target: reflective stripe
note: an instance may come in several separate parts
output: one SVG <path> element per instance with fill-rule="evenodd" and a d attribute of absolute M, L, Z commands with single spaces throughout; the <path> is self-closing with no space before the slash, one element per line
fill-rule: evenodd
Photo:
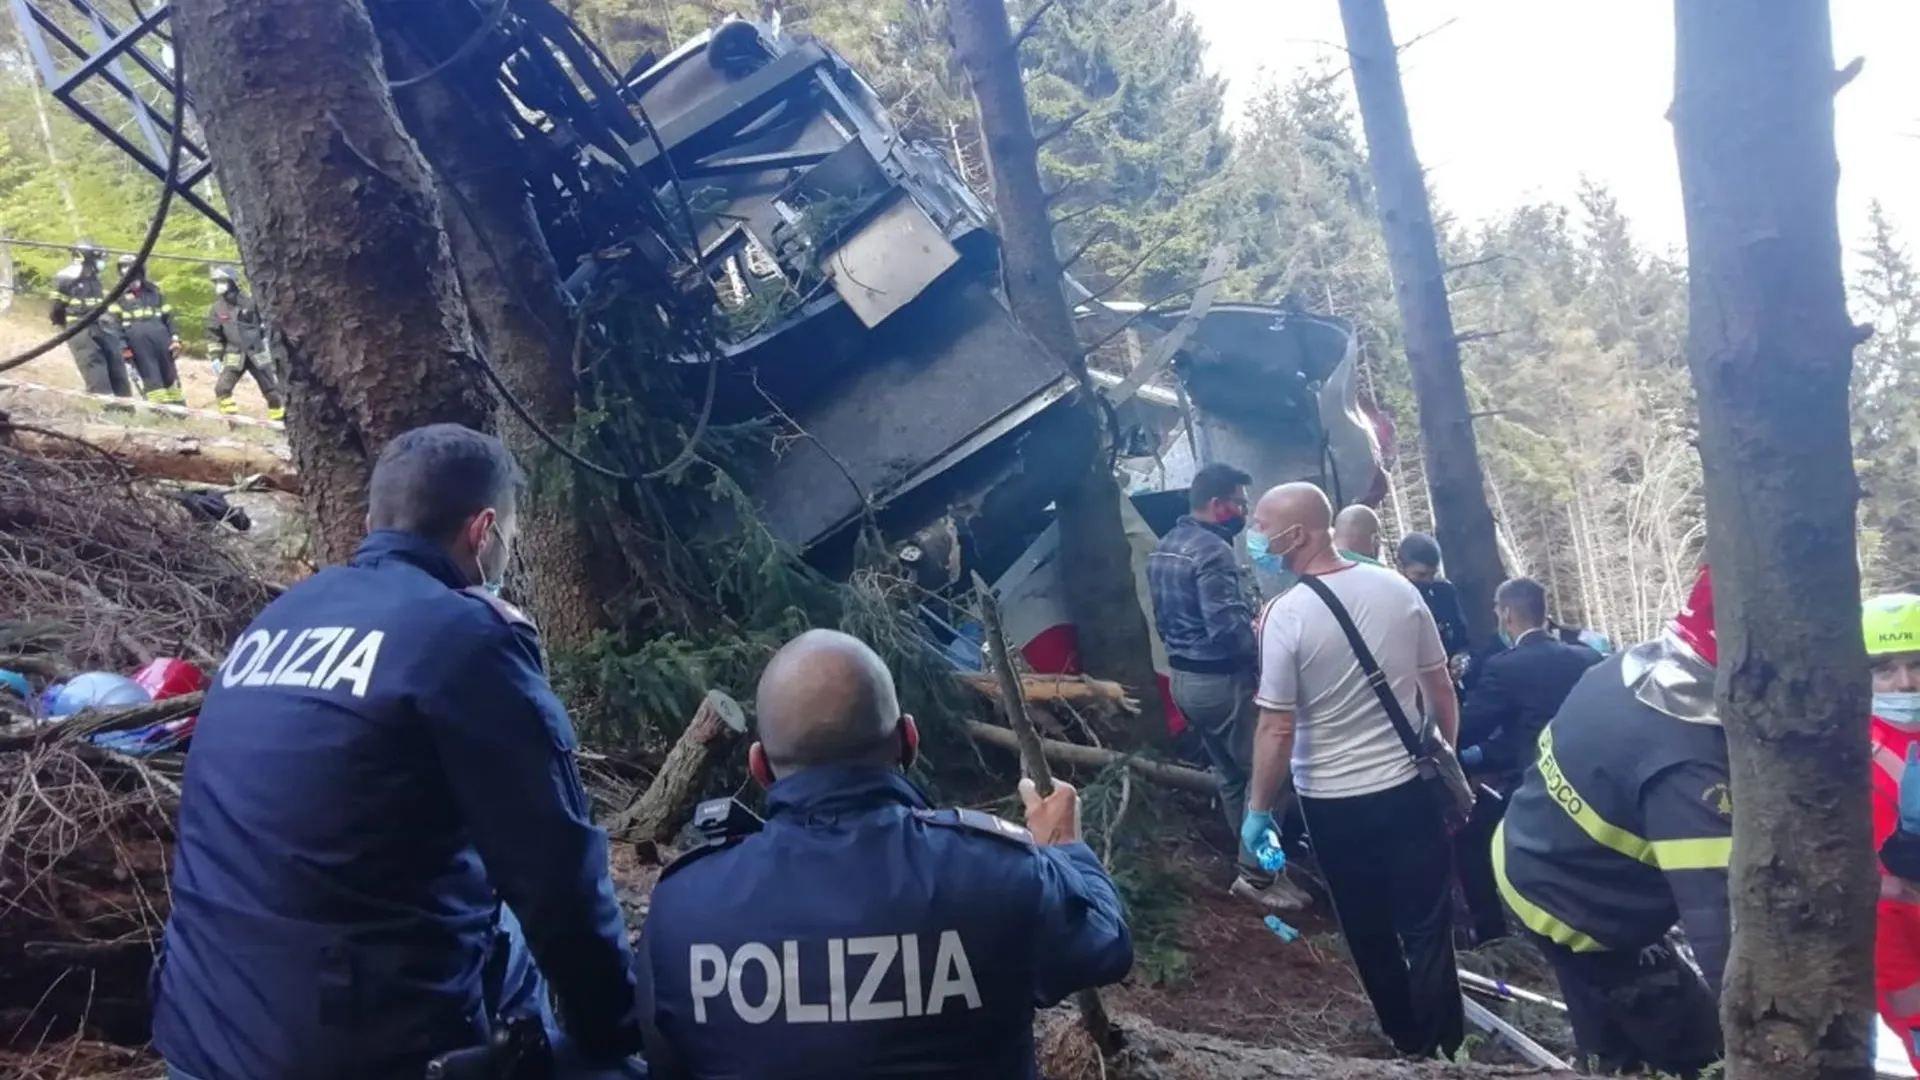
<path fill-rule="evenodd" d="M 1506 868 L 1504 833 L 1505 821 L 1497 827 L 1492 841 L 1491 858 L 1496 883 L 1503 899 L 1527 928 L 1540 935 L 1575 952 L 1603 952 L 1605 947 L 1592 937 L 1572 927 L 1533 903 L 1519 893 L 1509 880 Z"/>
<path fill-rule="evenodd" d="M 1725 870 L 1730 866 L 1731 837 L 1654 841 L 1651 846 L 1654 862 L 1662 871 L 1711 870 Z"/>
<path fill-rule="evenodd" d="M 1885 902 L 1910 905 L 1920 905 L 1920 887 L 1885 872 L 1883 867 L 1880 881 L 1879 896 L 1880 901 Z"/>
<path fill-rule="evenodd" d="M 1885 745 L 1875 743 L 1872 755 L 1873 763 L 1883 777 L 1889 781 L 1897 792 L 1905 764 L 1904 760 Z"/>
<path fill-rule="evenodd" d="M 1657 866 L 1653 845 L 1648 841 L 1605 820 L 1580 795 L 1561 770 L 1553 753 L 1551 724 L 1540 733 L 1538 766 L 1548 794 L 1588 837 L 1601 846 L 1639 862 Z"/>

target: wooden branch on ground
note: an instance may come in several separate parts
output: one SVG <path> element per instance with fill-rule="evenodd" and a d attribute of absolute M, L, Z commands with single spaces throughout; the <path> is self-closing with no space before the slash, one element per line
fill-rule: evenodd
<path fill-rule="evenodd" d="M 691 818 L 699 792 L 711 766 L 719 760 L 736 739 L 745 734 L 747 726 L 743 710 L 727 693 L 711 689 L 660 767 L 651 785 L 610 823 L 608 831 L 637 841 L 668 845 Z"/>
<path fill-rule="evenodd" d="M 1079 768 L 1102 769 L 1121 762 L 1143 779 L 1171 788 L 1209 796 L 1218 795 L 1218 783 L 1210 773 L 1189 767 L 1133 757 L 1114 751 L 1055 740 L 1039 739 L 1039 743 L 1046 760 Z M 1013 731 L 987 723 L 969 720 L 965 724 L 966 733 L 976 741 L 1012 752 L 1018 752 L 1021 746 Z"/>
<path fill-rule="evenodd" d="M 1128 695 L 1125 687 L 1116 682 L 1079 676 L 1040 674 L 1021 674 L 1019 678 L 1023 697 L 1028 702 L 1062 701 L 1075 705 L 1094 705 L 1114 708 L 1132 714 L 1138 714 L 1139 701 Z M 999 700 L 1004 697 L 996 674 L 963 673 L 959 679 L 981 693 Z"/>
<path fill-rule="evenodd" d="M 204 700 L 204 690 L 122 708 L 105 710 L 89 709 L 62 720 L 37 726 L 24 733 L 0 736 L 0 752 L 28 750 L 66 741 L 83 740 L 92 735 L 140 728 L 151 724 L 180 718 L 197 712 Z"/>
<path fill-rule="evenodd" d="M 15 425 L 12 444 L 25 452 L 37 454 L 72 454 L 75 439 L 90 445 L 120 461 L 139 476 L 230 487 L 241 477 L 257 477 L 259 484 L 297 495 L 301 485 L 292 463 L 269 446 L 239 439 L 198 437 L 106 423 L 38 422 L 33 427 Z"/>

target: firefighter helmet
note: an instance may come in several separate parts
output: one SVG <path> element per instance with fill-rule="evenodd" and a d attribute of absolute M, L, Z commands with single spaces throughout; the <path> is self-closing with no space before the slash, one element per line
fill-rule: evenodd
<path fill-rule="evenodd" d="M 72 249 L 73 256 L 76 260 L 85 261 L 98 261 L 104 253 L 98 245 L 87 239 L 81 239 L 76 241 Z"/>
<path fill-rule="evenodd" d="M 117 260 L 117 266 L 120 272 L 124 275 L 133 269 L 136 261 L 135 256 L 131 254 L 121 254 Z"/>
<path fill-rule="evenodd" d="M 216 264 L 212 266 L 209 273 L 210 279 L 217 290 L 224 289 L 227 285 L 238 284 L 237 275 L 231 267 Z"/>
<path fill-rule="evenodd" d="M 1710 666 L 1717 666 L 1717 638 L 1713 595 L 1708 567 L 1702 565 L 1687 600 L 1670 623 L 1669 630 L 1679 641 Z"/>
<path fill-rule="evenodd" d="M 1920 651 L 1920 595 L 1896 593 L 1873 597 L 1863 604 L 1863 628 L 1866 650 L 1870 657 Z"/>

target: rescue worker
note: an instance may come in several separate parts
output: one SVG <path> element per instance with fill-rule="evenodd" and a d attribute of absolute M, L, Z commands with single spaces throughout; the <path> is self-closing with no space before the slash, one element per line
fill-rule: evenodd
<path fill-rule="evenodd" d="M 1494 872 L 1503 897 L 1557 974 L 1581 1059 L 1607 1074 L 1642 1068 L 1683 1077 L 1695 1076 L 1722 1056 L 1716 1004 L 1730 939 L 1728 884 L 1732 808 L 1725 737 L 1714 702 L 1715 633 L 1710 578 L 1703 567 L 1685 605 L 1660 637 L 1603 660 L 1581 679 L 1543 732 L 1536 756 L 1493 839 Z M 1667 939 L 1678 922 L 1701 969 L 1697 973 Z"/>
<path fill-rule="evenodd" d="M 87 392 L 131 399 L 133 391 L 123 353 L 125 344 L 112 311 L 107 310 L 67 343 Z M 102 250 L 89 241 L 81 240 L 73 248 L 73 262 L 58 272 L 53 279 L 54 298 L 50 311 L 51 323 L 64 329 L 71 318 L 83 317 L 101 306 L 107 290 L 100 280 Z"/>
<path fill-rule="evenodd" d="M 450 423 L 406 431 L 384 449 L 369 481 L 369 535 L 348 564 L 326 569 L 289 589 L 251 623 L 211 681 L 197 724 L 179 807 L 170 915 L 154 979 L 153 1040 L 178 1080 L 418 1080 L 432 1056 L 485 1043 L 498 1020 L 530 1015 L 548 1022 L 542 974 L 550 980 L 567 1028 L 555 1041 L 556 1077 L 625 1073 L 641 1039 L 626 927 L 609 878 L 606 835 L 594 826 L 572 755 L 576 742 L 566 713 L 549 688 L 535 629 L 498 595 L 515 537 L 520 470 L 500 440 Z"/>
<path fill-rule="evenodd" d="M 136 267 L 133 255 L 122 255 L 117 262 L 122 277 L 133 275 L 133 282 L 115 305 L 115 312 L 124 337 L 123 356 L 134 364 L 148 401 L 157 404 L 186 404 L 175 362 L 183 344 L 176 331 L 171 306 L 160 289 L 145 276 L 144 267 Z"/>
<path fill-rule="evenodd" d="M 1920 1028 L 1920 872 L 1900 856 L 1913 849 L 1913 822 L 1902 825 L 1920 798 L 1920 793 L 1902 782 L 1910 762 L 1920 751 L 1920 595 L 1894 594 L 1872 598 L 1863 605 L 1863 626 L 1866 648 L 1872 667 L 1873 711 L 1871 723 L 1873 808 L 1875 845 L 1882 853 L 1883 865 L 1877 915 L 1875 979 L 1879 1012 L 1920 1070 L 1920 1048 L 1915 1045 Z"/>
<path fill-rule="evenodd" d="M 1133 948 L 1115 885 L 1081 837 L 1077 794 L 1064 783 L 1043 800 L 1022 780 L 1027 828 L 971 810 L 934 810 L 904 772 L 915 760 L 919 732 L 899 707 L 891 674 L 869 647 L 845 634 L 815 629 L 786 644 L 763 673 L 755 698 L 759 740 L 749 750 L 749 771 L 768 791 L 765 829 L 695 849 L 670 865 L 658 881 L 641 941 L 643 1013 L 649 1020 L 647 1056 L 655 1077 L 834 1078 L 919 1075 L 962 1080 L 1014 1080 L 1036 1076 L 1033 1009 L 1127 975 Z"/>
<path fill-rule="evenodd" d="M 1437 541 L 1427 534 L 1411 533 L 1402 538 L 1396 550 L 1397 567 L 1421 594 L 1434 618 L 1449 658 L 1461 669 L 1471 650 L 1469 632 L 1456 587 L 1442 575 L 1442 553 Z"/>
<path fill-rule="evenodd" d="M 1334 520 L 1334 542 L 1337 550 L 1348 560 L 1378 566 L 1380 562 L 1381 543 L 1380 534 L 1382 526 L 1377 514 L 1373 509 L 1362 504 L 1355 504 L 1340 510 Z"/>
<path fill-rule="evenodd" d="M 251 374 L 268 405 L 269 420 L 284 420 L 284 409 L 279 384 L 264 355 L 264 327 L 254 300 L 242 290 L 235 272 L 227 266 L 214 266 L 210 274 L 215 296 L 206 321 L 208 352 L 220 369 L 215 388 L 217 408 L 222 414 L 233 415 L 239 411 L 232 395 L 243 374 Z"/>

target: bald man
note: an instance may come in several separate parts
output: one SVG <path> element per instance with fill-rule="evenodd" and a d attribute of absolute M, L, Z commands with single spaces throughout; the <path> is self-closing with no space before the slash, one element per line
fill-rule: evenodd
<path fill-rule="evenodd" d="M 640 948 L 642 998 L 653 1077 L 847 1078 L 917 1075 L 981 1079 L 1035 1077 L 1033 1009 L 1124 977 L 1133 962 L 1130 937 L 1115 885 L 1080 836 L 1078 796 L 1064 783 L 1044 800 L 1022 781 L 1027 829 L 975 810 L 934 810 L 908 777 L 920 740 L 913 720 L 901 711 L 891 674 L 870 647 L 846 634 L 815 629 L 787 644 L 766 667 L 755 695 L 758 740 L 749 749 L 749 770 L 766 789 L 769 815 L 763 830 L 696 849 L 669 865 L 654 892 Z"/>
<path fill-rule="evenodd" d="M 1375 511 L 1368 506 L 1356 504 L 1340 511 L 1333 523 L 1335 545 L 1342 555 L 1352 561 L 1379 566 L 1381 523 Z"/>
<path fill-rule="evenodd" d="M 1257 503 L 1247 533 L 1250 556 L 1299 577 L 1301 584 L 1269 602 L 1260 619 L 1261 674 L 1256 703 L 1260 711 L 1243 843 L 1253 849 L 1274 826 L 1272 812 L 1290 771 L 1310 840 L 1360 978 L 1382 1029 L 1398 1050 L 1411 1056 L 1452 1056 L 1464 1038 L 1464 1023 L 1452 943 L 1450 846 L 1441 807 L 1395 724 L 1383 693 L 1389 695 L 1415 737 L 1424 723 L 1436 723 L 1450 743 L 1457 735 L 1457 705 L 1438 631 L 1417 589 L 1397 572 L 1344 559 L 1334 545 L 1332 505 L 1316 486 L 1296 482 L 1271 489 Z M 1360 664 L 1358 648 L 1368 651 L 1386 682 L 1378 692 Z M 1356 629 L 1358 643 L 1346 635 L 1332 605 L 1342 608 Z"/>

